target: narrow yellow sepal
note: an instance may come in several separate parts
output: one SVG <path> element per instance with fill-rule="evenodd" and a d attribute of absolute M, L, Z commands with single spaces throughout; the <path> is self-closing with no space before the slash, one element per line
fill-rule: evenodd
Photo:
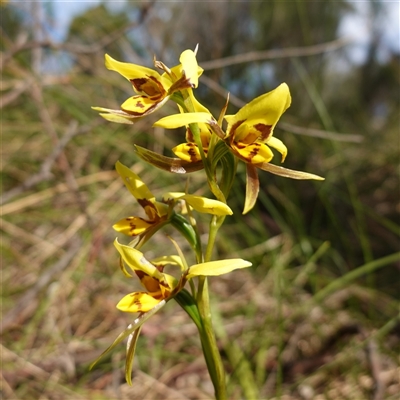
<path fill-rule="evenodd" d="M 165 199 L 172 198 L 185 200 L 192 208 L 198 212 L 210 214 L 215 215 L 232 215 L 233 213 L 229 206 L 222 202 L 214 199 L 209 199 L 205 197 L 188 194 L 181 192 L 169 192 L 162 197 Z"/>
<path fill-rule="evenodd" d="M 228 123 L 228 134 L 230 129 L 236 122 L 259 118 L 263 120 L 265 124 L 275 126 L 277 122 L 286 109 L 290 106 L 291 98 L 289 89 L 286 83 L 283 83 L 275 89 L 267 93 L 256 98 L 242 108 L 234 115 L 224 116 Z"/>
<path fill-rule="evenodd" d="M 127 167 L 118 161 L 117 161 L 116 165 L 116 169 L 118 173 L 122 178 L 125 185 L 132 195 L 137 199 L 145 199 L 155 201 L 155 197 L 144 183 L 139 176 L 134 173 Z"/>
<path fill-rule="evenodd" d="M 130 125 L 134 124 L 134 117 L 130 117 L 122 116 L 117 114 L 109 113 L 100 113 L 99 115 L 105 119 L 106 120 L 112 122 L 124 124 L 128 124 Z"/>
<path fill-rule="evenodd" d="M 184 126 L 194 123 L 208 123 L 214 120 L 213 119 L 212 115 L 207 113 L 201 112 L 191 113 L 176 114 L 172 115 L 162 118 L 152 125 L 155 126 L 163 127 L 167 129 L 173 129 Z"/>
<path fill-rule="evenodd" d="M 189 268 L 187 277 L 188 279 L 192 278 L 196 276 L 217 276 L 225 274 L 237 269 L 246 268 L 251 266 L 251 263 L 242 259 L 227 259 L 229 260 L 224 260 L 208 262 L 194 265 Z"/>
<path fill-rule="evenodd" d="M 185 50 L 185 51 L 181 53 L 180 60 L 180 61 L 182 65 L 182 69 L 185 74 L 186 80 L 187 78 L 193 88 L 197 88 L 198 86 L 198 66 L 195 53 L 191 50 Z"/>
<path fill-rule="evenodd" d="M 256 167 L 263 170 L 283 177 L 295 179 L 300 180 L 324 180 L 326 179 L 317 175 L 305 172 L 293 170 L 278 166 L 268 163 L 263 163 L 261 164 L 257 164 Z"/>
<path fill-rule="evenodd" d="M 105 64 L 107 69 L 115 71 L 119 73 L 128 80 L 140 78 L 147 77 L 151 76 L 159 80 L 160 80 L 161 76 L 155 71 L 149 68 L 134 64 L 117 61 L 107 54 L 105 56 Z"/>
<path fill-rule="evenodd" d="M 182 259 L 177 255 L 171 255 L 169 256 L 162 256 L 151 260 L 151 263 L 155 265 L 163 265 L 161 266 L 170 265 L 175 265 L 181 267 L 183 266 Z"/>
<path fill-rule="evenodd" d="M 143 253 L 131 247 L 124 245 L 120 244 L 116 238 L 114 244 L 120 254 L 122 259 L 132 270 L 136 270 L 141 271 L 153 278 L 161 282 L 164 282 L 164 277 L 162 273 L 144 257 Z"/>

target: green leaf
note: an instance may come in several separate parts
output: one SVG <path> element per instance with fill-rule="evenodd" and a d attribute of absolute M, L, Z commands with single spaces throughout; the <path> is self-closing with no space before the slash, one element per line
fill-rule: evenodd
<path fill-rule="evenodd" d="M 220 188 L 226 199 L 229 194 L 235 178 L 237 166 L 237 162 L 238 160 L 231 152 L 227 152 L 221 159 L 222 167 L 222 175 L 220 184 Z"/>
<path fill-rule="evenodd" d="M 186 218 L 179 214 L 174 213 L 170 220 L 171 224 L 182 234 L 196 253 L 197 255 L 201 254 L 201 244 L 199 241 L 195 231 L 192 225 L 188 222 Z"/>
<path fill-rule="evenodd" d="M 178 303 L 186 312 L 190 317 L 196 325 L 201 332 L 203 328 L 200 315 L 195 300 L 191 295 L 186 289 L 182 289 L 179 293 L 174 296 L 174 298 Z"/>

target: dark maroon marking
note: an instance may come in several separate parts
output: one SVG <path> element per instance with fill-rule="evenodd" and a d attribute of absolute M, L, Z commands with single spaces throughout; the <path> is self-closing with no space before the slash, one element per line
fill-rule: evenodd
<path fill-rule="evenodd" d="M 236 129 L 246 120 L 240 120 L 242 121 L 237 121 L 234 125 L 233 124 L 229 133 L 230 137 L 230 145 L 231 143 L 231 146 L 234 141 L 235 133 Z"/>
<path fill-rule="evenodd" d="M 136 78 L 134 79 L 130 79 L 130 81 L 137 91 L 142 91 L 141 87 L 147 82 L 147 79 L 145 78 Z"/>
<path fill-rule="evenodd" d="M 261 137 L 260 135 L 259 140 L 264 141 L 271 135 L 271 131 L 272 127 L 271 125 L 268 125 L 260 123 L 253 126 L 257 131 L 261 132 Z"/>
<path fill-rule="evenodd" d="M 191 162 L 195 162 L 197 161 L 197 157 L 196 150 L 195 150 L 197 146 L 193 143 L 187 143 L 187 144 L 189 147 L 188 153 L 191 159 Z"/>
<path fill-rule="evenodd" d="M 186 139 L 189 142 L 194 142 L 194 137 L 192 132 L 190 128 L 187 128 Z"/>
<path fill-rule="evenodd" d="M 257 143 L 253 143 L 253 146 L 255 146 L 251 152 L 249 154 L 250 159 L 254 158 L 259 152 L 261 145 L 262 144 Z"/>

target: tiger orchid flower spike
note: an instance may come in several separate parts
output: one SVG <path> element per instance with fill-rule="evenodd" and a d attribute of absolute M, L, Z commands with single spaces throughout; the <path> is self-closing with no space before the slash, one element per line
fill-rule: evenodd
<path fill-rule="evenodd" d="M 249 212 L 255 205 L 259 190 L 258 169 L 288 178 L 323 180 L 318 175 L 287 169 L 271 163 L 274 156 L 271 148 L 279 152 L 283 163 L 288 152 L 284 143 L 273 135 L 274 129 L 282 115 L 290 105 L 291 98 L 288 86 L 284 83 L 273 90 L 254 99 L 233 115 L 226 115 L 228 99 L 218 117 L 214 117 L 207 108 L 196 99 L 194 93 L 203 70 L 198 66 L 196 58 L 197 49 L 182 52 L 177 66 L 170 68 L 160 61 L 153 61 L 161 73 L 149 68 L 118 61 L 106 54 L 106 67 L 120 74 L 129 81 L 136 94 L 124 102 L 118 111 L 101 107 L 93 107 L 104 118 L 112 122 L 130 124 L 158 110 L 169 100 L 177 104 L 177 113 L 162 118 L 153 125 L 169 129 L 185 127 L 184 141 L 171 149 L 175 157 L 165 156 L 135 145 L 137 159 L 170 173 L 185 174 L 203 171 L 213 199 L 189 193 L 188 189 L 180 192 L 169 192 L 157 199 L 139 176 L 126 166 L 117 161 L 116 170 L 136 202 L 143 208 L 144 216 L 130 215 L 116 222 L 113 227 L 118 232 L 130 237 L 131 242 L 123 245 L 117 238 L 114 243 L 120 258 L 120 267 L 125 277 L 138 279 L 144 290 L 125 294 L 117 304 L 117 310 L 137 316 L 100 357 L 126 340 L 127 344 L 125 375 L 128 383 L 132 384 L 131 378 L 135 349 L 143 323 L 173 299 L 184 309 L 195 324 L 198 330 L 206 363 L 215 391 L 216 399 L 228 399 L 225 374 L 212 323 L 207 277 L 230 273 L 237 269 L 251 267 L 251 262 L 239 258 L 212 260 L 214 245 L 218 239 L 217 234 L 227 216 L 233 213 L 227 202 L 228 197 L 235 180 L 238 161 L 246 163 L 246 194 L 243 214 Z M 177 254 L 160 254 L 156 259 L 148 260 L 140 250 L 166 225 L 172 226 L 176 235 L 181 235 L 189 244 L 197 264 L 189 265 L 183 251 L 174 238 L 169 236 Z M 208 235 L 201 235 L 198 220 L 201 215 L 210 219 Z M 207 237 L 206 243 L 202 243 L 202 237 Z"/>

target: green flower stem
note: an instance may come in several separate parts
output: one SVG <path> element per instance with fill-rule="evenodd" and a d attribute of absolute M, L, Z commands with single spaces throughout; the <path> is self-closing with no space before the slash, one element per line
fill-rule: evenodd
<path fill-rule="evenodd" d="M 209 235 L 208 242 L 205 255 L 205 262 L 207 262 L 211 261 L 212 257 L 212 253 L 214 246 L 218 230 L 222 225 L 225 219 L 225 216 L 219 216 L 213 215 L 211 221 L 210 220 Z"/>
<path fill-rule="evenodd" d="M 205 276 L 199 276 L 199 281 L 196 301 L 201 321 L 201 327 L 197 324 L 208 370 L 215 389 L 215 395 L 217 400 L 223 400 L 227 399 L 225 372 L 213 327 L 212 322 L 207 279 Z M 212 192 L 219 201 L 226 203 L 226 197 L 219 187 L 212 167 L 203 150 L 198 124 L 195 123 L 190 125 L 194 140 L 199 149 L 200 154 L 207 177 L 208 183 Z M 224 216 L 213 216 L 210 223 L 209 236 L 204 261 L 211 261 L 212 255 L 217 233 L 225 218 Z M 181 91 L 182 98 L 176 96 L 176 100 L 186 112 L 196 112 L 187 91 Z"/>
<path fill-rule="evenodd" d="M 202 321 L 203 329 L 200 333 L 203 350 L 206 360 L 207 365 L 215 390 L 215 396 L 217 400 L 223 400 L 227 399 L 226 387 L 225 372 L 212 324 L 209 300 L 208 285 L 207 277 L 203 276 L 199 276 L 199 282 L 197 300 L 197 304 L 200 315 Z"/>
<path fill-rule="evenodd" d="M 203 327 L 203 331 L 200 333 L 203 349 L 210 375 L 214 385 L 216 398 L 218 400 L 222 400 L 227 398 L 225 372 L 221 357 L 217 343 L 212 322 L 207 279 L 205 276 L 200 276 L 199 281 L 197 299 L 197 305 L 201 318 Z M 212 253 L 217 233 L 225 218 L 224 216 L 213 216 L 210 223 L 209 238 L 205 258 L 205 262 L 211 261 Z M 207 357 L 211 357 L 212 366 L 210 366 L 210 361 L 207 361 Z"/>

